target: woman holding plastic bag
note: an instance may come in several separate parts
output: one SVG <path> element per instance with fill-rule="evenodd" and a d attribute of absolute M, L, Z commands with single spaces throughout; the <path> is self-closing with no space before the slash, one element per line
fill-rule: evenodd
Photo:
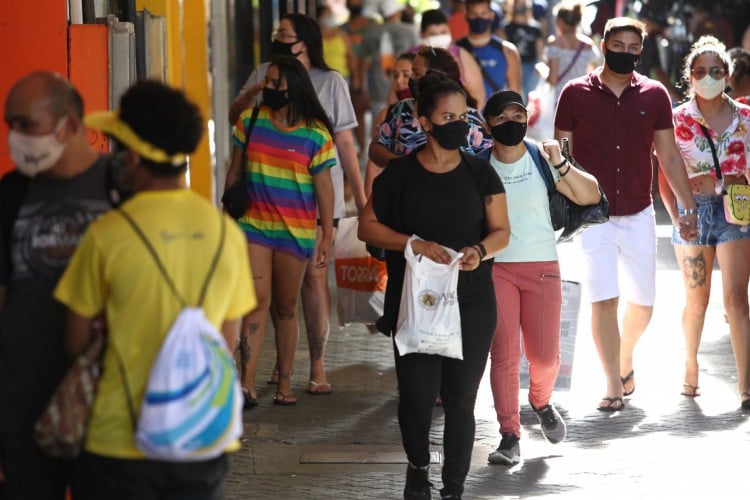
<path fill-rule="evenodd" d="M 460 315 L 463 360 L 421 353 L 401 354 L 394 348 L 399 391 L 398 419 L 408 460 L 404 498 L 430 498 L 429 465 L 429 432 L 435 398 L 441 394 L 445 411 L 443 486 L 441 498 L 460 498 L 469 468 L 474 436 L 474 403 L 487 358 L 496 319 L 494 294 L 491 277 L 491 258 L 507 245 L 510 231 L 502 182 L 486 161 L 463 155 L 458 148 L 464 143 L 468 128 L 466 95 L 459 83 L 429 74 L 421 81 L 417 108 L 420 124 L 427 136 L 427 146 L 412 154 L 390 161 L 384 172 L 375 180 L 372 196 L 360 216 L 359 238 L 369 243 L 385 249 L 389 278 L 386 293 L 384 316 L 377 321 L 378 329 L 389 335 L 398 335 L 397 326 L 405 268 L 404 252 L 408 243 L 415 256 L 448 265 L 453 259 L 451 251 L 460 253 L 457 293 Z M 409 242 L 412 235 L 420 237 Z"/>

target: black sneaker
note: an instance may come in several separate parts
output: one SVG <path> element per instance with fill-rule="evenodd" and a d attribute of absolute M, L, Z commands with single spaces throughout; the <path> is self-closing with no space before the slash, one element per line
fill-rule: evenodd
<path fill-rule="evenodd" d="M 552 404 L 548 404 L 540 409 L 536 409 L 532 404 L 531 406 L 536 414 L 541 426 L 542 433 L 547 440 L 551 443 L 556 444 L 561 442 L 565 439 L 567 430 L 566 425 L 560 414 Z"/>
<path fill-rule="evenodd" d="M 519 463 L 520 459 L 520 438 L 511 433 L 503 433 L 499 447 L 489 455 L 488 462 L 492 464 L 507 465 L 513 465 Z"/>
<path fill-rule="evenodd" d="M 440 489 L 441 500 L 461 500 L 461 495 L 457 495 L 449 492 L 445 489 Z"/>
<path fill-rule="evenodd" d="M 404 500 L 431 500 L 431 490 L 432 484 L 429 480 L 429 466 L 422 468 L 416 467 L 409 463 L 407 467 L 406 480 L 404 492 Z"/>

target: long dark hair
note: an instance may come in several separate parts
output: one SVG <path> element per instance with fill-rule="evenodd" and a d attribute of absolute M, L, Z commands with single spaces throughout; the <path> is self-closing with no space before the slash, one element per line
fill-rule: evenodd
<path fill-rule="evenodd" d="M 321 121 L 333 138 L 334 132 L 333 127 L 328 116 L 321 105 L 306 68 L 295 57 L 287 56 L 273 56 L 269 64 L 277 68 L 281 78 L 286 80 L 289 100 L 289 123 L 294 124 L 301 122 L 311 125 L 314 120 Z"/>
<path fill-rule="evenodd" d="M 323 56 L 323 49 L 322 34 L 319 26 L 316 20 L 304 14 L 298 13 L 287 13 L 281 18 L 289 20 L 292 24 L 299 40 L 303 41 L 307 48 L 310 61 L 312 67 L 327 71 L 333 70 L 325 62 Z"/>
<path fill-rule="evenodd" d="M 467 98 L 467 105 L 472 108 L 476 109 L 478 102 L 467 90 L 461 81 L 461 77 L 460 68 L 454 56 L 447 50 L 441 48 L 425 46 L 418 51 L 418 55 L 424 58 L 428 64 L 430 70 L 436 71 L 441 73 L 447 78 L 457 83 L 462 89 Z"/>

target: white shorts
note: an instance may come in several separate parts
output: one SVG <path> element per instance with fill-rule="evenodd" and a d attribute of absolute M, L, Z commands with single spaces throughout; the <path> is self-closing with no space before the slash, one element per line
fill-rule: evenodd
<path fill-rule="evenodd" d="M 585 267 L 583 283 L 587 290 L 591 303 L 618 297 L 637 305 L 653 306 L 655 300 L 656 238 L 654 209 L 652 205 L 636 214 L 625 216 L 611 216 L 608 222 L 590 227 L 579 236 L 579 244 Z"/>

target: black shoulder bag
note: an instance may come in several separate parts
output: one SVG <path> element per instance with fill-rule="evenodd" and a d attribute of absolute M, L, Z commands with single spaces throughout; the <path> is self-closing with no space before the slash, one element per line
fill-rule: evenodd
<path fill-rule="evenodd" d="M 243 161 L 241 167 L 241 177 L 224 191 L 221 201 L 227 213 L 236 220 L 244 215 L 246 211 L 250 201 L 247 188 L 245 153 L 243 150 Z M 255 106 L 253 110 L 246 137 L 246 143 L 249 144 L 251 136 L 259 111 L 259 107 Z"/>
<path fill-rule="evenodd" d="M 608 199 L 599 185 L 599 189 L 601 196 L 599 203 L 586 206 L 577 205 L 555 189 L 552 174 L 543 159 L 537 146 L 527 141 L 526 145 L 548 188 L 549 206 L 554 231 L 564 229 L 558 239 L 558 243 L 568 241 L 591 225 L 607 222 L 609 218 L 609 208 Z M 569 153 L 566 140 L 563 140 L 563 156 L 570 164 L 569 168 L 575 168 L 585 171 Z"/>

